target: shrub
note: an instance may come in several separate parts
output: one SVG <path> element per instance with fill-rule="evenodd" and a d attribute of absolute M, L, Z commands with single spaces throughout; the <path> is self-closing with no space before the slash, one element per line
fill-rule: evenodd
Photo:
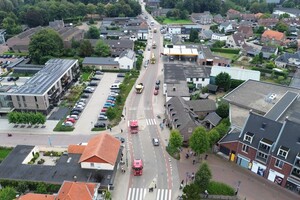
<path fill-rule="evenodd" d="M 227 184 L 213 181 L 211 181 L 208 186 L 208 190 L 209 194 L 216 195 L 223 195 L 234 196 L 235 194 L 235 189 L 228 185 Z"/>
<path fill-rule="evenodd" d="M 48 151 L 46 153 L 45 151 L 43 155 L 46 156 L 51 156 L 51 153 L 53 157 L 60 157 L 62 154 L 62 152 Z"/>
<path fill-rule="evenodd" d="M 38 164 L 42 164 L 46 161 L 44 159 L 40 159 L 37 163 Z"/>
<path fill-rule="evenodd" d="M 240 50 L 239 49 L 235 49 L 223 48 L 211 48 L 211 51 L 223 53 L 238 54 L 239 54 Z"/>

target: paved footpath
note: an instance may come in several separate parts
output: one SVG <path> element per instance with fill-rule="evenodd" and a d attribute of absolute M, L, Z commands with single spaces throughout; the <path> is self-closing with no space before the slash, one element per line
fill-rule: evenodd
<path fill-rule="evenodd" d="M 214 154 L 209 154 L 207 162 L 209 165 L 213 175 L 213 180 L 226 183 L 237 189 L 238 181 L 241 181 L 239 192 L 238 194 L 242 200 L 293 200 L 300 199 L 299 195 L 298 195 L 259 176 L 252 172 L 226 160 Z M 186 181 L 186 172 L 193 173 L 191 172 L 196 172 L 199 166 L 199 162 L 195 165 L 192 164 L 192 158 L 186 159 L 185 156 L 186 150 L 185 148 L 181 154 L 181 159 L 177 163 L 180 179 Z"/>

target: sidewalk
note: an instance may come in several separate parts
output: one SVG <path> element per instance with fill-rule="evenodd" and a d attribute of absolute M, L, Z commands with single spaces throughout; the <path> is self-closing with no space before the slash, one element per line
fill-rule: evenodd
<path fill-rule="evenodd" d="M 241 182 L 238 195 L 243 199 L 252 200 L 292 200 L 299 199 L 299 195 L 298 195 L 259 176 L 252 172 L 226 160 L 226 159 L 221 158 L 214 154 L 208 154 L 208 160 L 206 161 L 209 165 L 213 176 L 213 180 L 225 183 L 232 186 L 233 188 L 237 188 L 238 182 Z M 200 164 L 200 162 L 193 166 L 192 162 L 193 158 L 186 159 L 185 156 L 187 149 L 184 149 L 181 154 L 181 159 L 177 163 L 180 179 L 186 181 L 186 172 L 196 172 Z"/>

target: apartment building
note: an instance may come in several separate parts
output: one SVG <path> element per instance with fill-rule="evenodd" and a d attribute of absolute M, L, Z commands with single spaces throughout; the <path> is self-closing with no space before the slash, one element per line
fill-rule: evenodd
<path fill-rule="evenodd" d="M 74 80 L 77 80 L 79 73 L 79 65 L 78 60 L 64 59 L 51 59 L 44 65 L 46 66 L 28 80 L 21 86 L 17 88 L 12 91 L 5 94 L 11 100 L 13 107 L 16 111 L 36 111 L 48 114 L 54 106 L 58 103 L 59 99 L 63 96 Z"/>

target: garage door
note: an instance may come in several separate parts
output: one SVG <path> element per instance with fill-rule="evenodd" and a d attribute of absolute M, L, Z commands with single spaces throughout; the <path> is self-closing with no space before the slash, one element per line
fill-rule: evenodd
<path fill-rule="evenodd" d="M 251 160 L 241 157 L 242 156 L 238 156 L 237 163 L 239 165 L 245 168 L 248 168 L 249 164 L 249 161 Z"/>

